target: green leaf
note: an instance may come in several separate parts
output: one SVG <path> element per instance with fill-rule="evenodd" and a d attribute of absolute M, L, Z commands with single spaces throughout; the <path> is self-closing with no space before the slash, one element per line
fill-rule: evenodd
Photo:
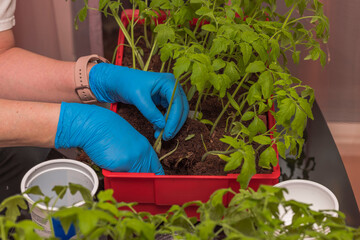
<path fill-rule="evenodd" d="M 177 25 L 181 25 L 183 26 L 184 24 L 192 19 L 191 11 L 189 7 L 184 5 L 184 6 L 181 7 L 179 11 L 178 9 L 178 13 L 173 16 L 175 21 L 176 26 Z M 185 33 L 187 28 L 188 27 L 184 27 Z"/>
<path fill-rule="evenodd" d="M 239 141 L 238 143 L 238 140 L 232 137 L 228 136 L 225 135 L 224 137 L 220 139 L 220 141 L 225 143 L 236 149 L 239 148 L 240 148 L 241 145 Z"/>
<path fill-rule="evenodd" d="M 262 45 L 261 41 L 259 40 L 252 42 L 252 45 L 255 50 L 258 54 L 263 62 L 266 62 L 268 59 L 268 55 L 266 50 Z"/>
<path fill-rule="evenodd" d="M 171 56 L 172 58 L 173 51 L 172 47 L 168 44 L 165 44 L 160 50 L 160 58 L 162 62 L 166 62 Z"/>
<path fill-rule="evenodd" d="M 198 91 L 200 92 L 204 91 L 207 80 L 208 82 L 209 76 L 208 71 L 206 65 L 203 64 L 195 61 L 192 67 L 191 83 L 196 86 Z"/>
<path fill-rule="evenodd" d="M 258 114 L 260 114 L 264 113 L 264 111 L 268 108 L 267 104 L 266 104 L 263 102 L 258 102 L 258 106 L 259 106 L 258 110 Z"/>
<path fill-rule="evenodd" d="M 185 27 L 182 29 L 194 40 L 196 40 L 196 37 L 194 33 L 192 33 L 194 32 L 189 29 Z"/>
<path fill-rule="evenodd" d="M 279 110 L 276 114 L 276 119 L 280 125 L 290 120 L 293 115 L 294 115 L 296 106 L 295 106 L 294 102 L 290 99 L 286 98 L 281 101 L 279 105 Z"/>
<path fill-rule="evenodd" d="M 90 190 L 80 184 L 69 183 L 70 194 L 71 193 L 73 195 L 77 193 L 78 191 L 81 194 L 82 198 L 86 201 L 92 201 L 92 196 Z"/>
<path fill-rule="evenodd" d="M 241 42 L 240 45 L 241 52 L 243 56 L 243 60 L 245 65 L 247 65 L 247 64 L 250 59 L 252 55 L 252 50 L 253 50 L 251 45 L 247 43 L 243 42 Z"/>
<path fill-rule="evenodd" d="M 243 133 L 247 136 L 251 135 L 250 134 L 250 132 L 242 123 L 238 122 L 234 122 L 233 124 L 234 126 L 231 131 L 231 135 L 236 135 L 242 133 Z"/>
<path fill-rule="evenodd" d="M 157 39 L 159 46 L 162 46 L 170 40 L 172 43 L 175 39 L 175 33 L 174 29 L 167 25 L 163 24 L 159 24 L 155 27 L 154 32 L 158 33 L 157 34 Z"/>
<path fill-rule="evenodd" d="M 243 121 L 248 121 L 252 119 L 253 119 L 253 118 L 255 115 L 256 114 L 252 111 L 248 111 L 246 112 L 245 112 L 241 119 Z"/>
<path fill-rule="evenodd" d="M 190 66 L 191 62 L 187 57 L 181 57 L 177 59 L 176 60 L 176 61 L 173 68 L 173 71 L 175 78 L 179 78 L 182 73 L 187 72 Z"/>
<path fill-rule="evenodd" d="M 187 96 L 187 100 L 190 101 L 192 99 L 196 92 L 196 86 L 194 85 L 192 85 L 188 91 Z"/>
<path fill-rule="evenodd" d="M 281 96 L 286 96 L 287 94 L 288 93 L 284 90 L 278 90 L 277 92 L 276 90 L 276 95 Z"/>
<path fill-rule="evenodd" d="M 99 5 L 98 9 L 101 10 L 102 10 L 109 1 L 110 0 L 99 0 Z"/>
<path fill-rule="evenodd" d="M 184 1 L 182 0 L 173 0 L 171 1 L 174 6 L 177 7 L 182 7 L 180 6 L 184 5 Z"/>
<path fill-rule="evenodd" d="M 255 61 L 251 63 L 250 63 L 246 69 L 245 71 L 248 73 L 250 73 L 263 72 L 266 68 L 265 64 L 263 63 L 265 62 L 259 61 Z"/>
<path fill-rule="evenodd" d="M 52 191 L 54 191 L 61 200 L 64 196 L 68 188 L 67 186 L 62 186 L 56 185 L 58 186 L 54 186 L 52 189 Z"/>
<path fill-rule="evenodd" d="M 300 51 L 294 51 L 292 55 L 292 58 L 294 63 L 298 64 L 300 59 Z"/>
<path fill-rule="evenodd" d="M 229 189 L 220 189 L 216 191 L 212 194 L 212 195 L 210 199 L 211 204 L 212 206 L 223 205 L 223 203 L 224 195 L 230 191 Z"/>
<path fill-rule="evenodd" d="M 274 86 L 273 83 L 273 79 L 272 75 L 270 71 L 264 71 L 260 76 L 258 82 L 260 84 L 263 97 L 266 99 L 270 98 L 273 91 Z"/>
<path fill-rule="evenodd" d="M 23 209 L 27 209 L 27 204 L 23 196 L 19 195 L 16 195 L 9 197 L 2 201 L 0 205 L 0 212 L 2 212 L 6 207 L 5 216 L 8 218 L 13 221 L 15 221 L 18 216 L 20 216 L 20 213 L 19 208 Z"/>
<path fill-rule="evenodd" d="M 278 61 L 277 60 L 280 55 L 280 47 L 278 43 L 275 39 L 272 39 L 268 42 L 270 42 L 271 50 L 270 54 L 270 58 L 274 61 Z"/>
<path fill-rule="evenodd" d="M 217 71 L 225 67 L 226 66 L 226 62 L 223 60 L 219 58 L 216 58 L 213 62 L 212 64 L 214 71 Z"/>
<path fill-rule="evenodd" d="M 210 49 L 210 56 L 214 56 L 221 53 L 222 52 L 226 52 L 226 51 L 228 48 L 228 44 L 229 44 L 228 40 L 222 37 L 219 37 L 214 39 Z"/>
<path fill-rule="evenodd" d="M 237 179 L 239 182 L 242 189 L 246 189 L 248 186 L 252 176 L 256 174 L 255 157 L 255 153 L 253 148 L 251 147 L 253 146 L 246 145 L 244 149 L 245 154 L 244 155 L 244 159 L 241 171 Z"/>
<path fill-rule="evenodd" d="M 234 19 L 236 15 L 235 14 L 235 13 L 231 8 L 227 7 L 226 10 L 226 14 L 227 18 L 232 19 Z"/>
<path fill-rule="evenodd" d="M 275 62 L 274 62 L 269 65 L 269 69 L 274 70 L 278 72 L 282 72 L 283 70 L 280 65 Z"/>
<path fill-rule="evenodd" d="M 107 189 L 103 191 L 100 191 L 97 196 L 98 201 L 101 202 L 107 202 L 105 201 L 115 202 L 115 200 L 113 196 L 113 194 L 114 190 L 112 189 Z"/>
<path fill-rule="evenodd" d="M 260 144 L 265 145 L 271 144 L 272 141 L 270 137 L 265 136 L 261 135 L 257 136 L 256 136 L 252 139 L 256 142 Z"/>
<path fill-rule="evenodd" d="M 199 225 L 196 226 L 197 234 L 196 234 L 199 238 L 194 237 L 194 240 L 197 239 L 213 239 L 215 234 L 214 233 L 214 229 L 217 224 L 215 221 L 209 220 L 204 220 L 206 221 L 201 221 Z M 187 235 L 187 237 L 183 239 L 190 239 Z"/>
<path fill-rule="evenodd" d="M 298 99 L 299 103 L 299 104 L 302 109 L 307 115 L 310 119 L 314 120 L 310 103 L 305 99 L 301 98 Z"/>
<path fill-rule="evenodd" d="M 220 98 L 223 98 L 225 95 L 227 87 L 228 89 L 231 85 L 231 81 L 229 77 L 227 75 L 223 74 L 217 74 L 213 72 L 211 73 L 210 74 L 210 78 L 209 80 L 212 85 L 215 89 L 219 91 Z"/>
<path fill-rule="evenodd" d="M 196 54 L 192 54 L 190 58 L 199 62 L 206 65 L 207 66 L 211 66 L 211 58 L 207 55 L 202 53 L 198 53 Z"/>
<path fill-rule="evenodd" d="M 270 169 L 271 168 L 270 163 L 272 166 L 276 166 L 278 161 L 276 153 L 273 147 L 271 146 L 268 147 L 268 148 L 263 151 L 260 155 L 259 165 L 264 168 Z"/>
<path fill-rule="evenodd" d="M 244 41 L 248 43 L 252 43 L 258 39 L 259 37 L 259 35 L 253 31 L 244 31 L 246 32 L 242 32 L 241 36 Z"/>
<path fill-rule="evenodd" d="M 215 26 L 211 24 L 206 24 L 202 26 L 202 29 L 209 32 L 216 32 L 217 30 Z"/>
<path fill-rule="evenodd" d="M 208 7 L 206 6 L 203 6 L 195 12 L 196 14 L 202 16 L 200 15 L 205 15 L 210 13 L 211 12 L 213 11 Z"/>
<path fill-rule="evenodd" d="M 304 143 L 305 143 L 305 139 L 301 138 L 297 139 L 296 142 L 297 142 L 299 147 L 298 148 L 298 153 L 297 157 L 299 158 L 302 152 Z"/>
<path fill-rule="evenodd" d="M 305 112 L 301 109 L 298 107 L 297 106 L 295 116 L 291 123 L 291 125 L 292 129 L 296 131 L 299 136 L 302 137 L 306 126 L 307 120 L 307 116 Z"/>
<path fill-rule="evenodd" d="M 249 104 L 250 105 L 254 104 L 257 101 L 261 100 L 261 87 L 259 83 L 254 83 L 250 88 L 248 92 L 247 99 L 247 100 Z"/>
<path fill-rule="evenodd" d="M 84 210 L 78 215 L 79 221 L 79 227 L 82 234 L 87 235 L 91 230 L 95 229 L 96 225 L 98 221 L 95 210 L 91 211 L 88 211 Z"/>
<path fill-rule="evenodd" d="M 113 204 L 109 202 L 101 202 L 97 204 L 97 208 L 101 209 L 108 212 L 117 217 L 118 217 L 120 213 L 117 207 Z"/>
<path fill-rule="evenodd" d="M 212 85 L 215 89 L 219 91 L 221 87 L 222 81 L 222 79 L 221 74 L 211 73 L 210 72 L 210 76 L 211 76 L 209 80 Z"/>
<path fill-rule="evenodd" d="M 265 123 L 257 116 L 255 116 L 253 120 L 250 124 L 248 128 L 251 134 L 251 136 L 254 136 L 259 133 L 261 134 L 266 132 L 267 130 Z"/>
<path fill-rule="evenodd" d="M 195 137 L 195 134 L 189 134 L 185 139 L 185 141 L 189 140 Z"/>
<path fill-rule="evenodd" d="M 240 152 L 236 152 L 230 155 L 230 159 L 228 159 L 228 163 L 225 165 L 224 170 L 225 171 L 230 171 L 234 170 L 239 167 L 242 163 L 243 158 L 243 154 Z"/>
<path fill-rule="evenodd" d="M 28 188 L 24 193 L 28 194 L 32 194 L 37 195 L 44 196 L 44 195 L 40 189 L 39 186 L 35 186 Z"/>
<path fill-rule="evenodd" d="M 153 8 L 160 8 L 164 10 L 172 9 L 171 8 L 170 1 L 166 0 L 152 0 L 150 4 L 150 7 Z"/>
<path fill-rule="evenodd" d="M 225 74 L 230 78 L 232 82 L 236 82 L 237 81 L 240 79 L 240 75 L 237 69 L 237 67 L 235 63 L 233 62 L 227 62 L 224 72 L 224 74 Z"/>
<path fill-rule="evenodd" d="M 85 21 L 85 20 L 87 16 L 87 12 L 88 10 L 86 6 L 85 6 L 79 11 L 78 16 L 78 17 L 81 22 Z"/>
<path fill-rule="evenodd" d="M 236 111 L 240 112 L 240 108 L 238 104 L 235 100 L 230 93 L 227 92 L 227 96 L 230 103 L 232 107 L 233 106 L 235 110 L 238 110 Z"/>
<path fill-rule="evenodd" d="M 201 123 L 211 125 L 211 126 L 215 124 L 211 121 L 207 119 L 201 119 L 200 121 Z"/>
<path fill-rule="evenodd" d="M 284 143 L 279 141 L 276 142 L 278 153 L 279 151 L 280 156 L 284 159 L 286 159 L 286 148 Z"/>

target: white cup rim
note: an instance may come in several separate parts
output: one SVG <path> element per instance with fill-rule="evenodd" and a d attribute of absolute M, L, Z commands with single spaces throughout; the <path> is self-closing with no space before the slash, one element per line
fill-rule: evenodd
<path fill-rule="evenodd" d="M 69 159 L 55 159 L 51 160 L 48 160 L 36 165 L 29 170 L 23 177 L 20 186 L 21 191 L 28 202 L 28 203 L 32 205 L 35 203 L 33 199 L 27 194 L 24 193 L 25 192 L 27 188 L 27 185 L 32 174 L 33 174 L 38 170 L 52 164 L 64 163 L 69 165 L 73 165 L 81 168 L 88 171 L 86 172 L 90 173 L 86 175 L 91 179 L 93 183 L 93 187 L 91 191 L 90 191 L 92 196 L 94 196 L 97 190 L 99 185 L 99 181 L 96 172 L 89 166 L 88 165 L 77 160 Z M 44 205 L 40 203 L 39 203 L 35 206 L 43 210 L 53 211 L 57 211 L 59 208 L 54 206 L 52 207 L 47 207 Z M 84 204 L 85 203 L 84 201 L 80 201 L 71 206 L 80 206 Z"/>
<path fill-rule="evenodd" d="M 339 203 L 337 198 L 333 192 L 323 185 L 316 182 L 310 180 L 298 179 L 292 179 L 290 180 L 286 180 L 274 185 L 274 187 L 287 188 L 291 188 L 292 185 L 297 185 L 310 186 L 315 187 L 324 192 L 331 198 L 334 204 L 334 208 L 330 210 L 339 210 Z"/>

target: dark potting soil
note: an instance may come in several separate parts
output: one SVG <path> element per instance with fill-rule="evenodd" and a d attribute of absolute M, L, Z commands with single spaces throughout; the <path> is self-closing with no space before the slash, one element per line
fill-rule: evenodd
<path fill-rule="evenodd" d="M 188 118 L 184 125 L 176 136 L 172 139 L 168 141 L 162 141 L 162 146 L 159 158 L 171 152 L 173 152 L 161 161 L 166 175 L 225 175 L 229 173 L 239 173 L 239 169 L 229 172 L 224 172 L 225 161 L 221 159 L 216 155 L 208 155 L 203 161 L 202 158 L 207 151 L 217 151 L 226 150 L 228 145 L 218 140 L 224 136 L 225 121 L 221 121 L 214 133 L 210 136 L 210 127 L 196 120 Z M 155 140 L 153 127 L 134 106 L 123 104 L 119 104 L 118 110 L 118 114 L 126 120 L 138 131 L 149 140 L 150 144 L 154 144 Z M 206 100 L 205 108 L 201 109 L 204 116 L 208 111 L 214 115 L 221 107 L 218 103 L 217 98 L 212 97 Z M 257 173 L 272 173 L 269 170 L 258 168 Z M 266 121 L 265 116 L 262 120 Z"/>

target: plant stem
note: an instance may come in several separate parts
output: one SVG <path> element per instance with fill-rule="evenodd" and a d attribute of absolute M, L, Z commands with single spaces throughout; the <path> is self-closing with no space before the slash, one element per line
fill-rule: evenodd
<path fill-rule="evenodd" d="M 1 239 L 6 240 L 7 240 L 7 236 L 5 232 L 5 226 L 4 228 L 5 220 L 6 219 L 1 219 L 1 224 L 0 222 L 1 226 Z"/>
<path fill-rule="evenodd" d="M 171 109 L 174 97 L 177 88 L 178 82 L 179 84 L 179 79 L 177 79 L 175 83 L 175 84 L 170 101 L 165 118 L 165 124 L 167 120 Z M 153 147 L 157 153 L 160 153 L 161 147 L 161 141 L 164 130 L 163 128 L 160 133 L 153 146 Z"/>
<path fill-rule="evenodd" d="M 130 29 L 131 27 L 131 45 L 135 47 L 134 38 L 134 12 L 136 11 L 132 11 L 132 15 L 131 24 Z M 132 58 L 133 64 L 133 68 L 136 69 L 136 62 L 135 51 L 132 51 Z M 133 2 L 133 9 L 135 9 L 135 2 Z"/>
<path fill-rule="evenodd" d="M 191 74 L 191 72 L 187 72 L 180 77 L 179 78 L 179 82 L 187 77 Z M 189 77 L 189 79 L 190 79 L 190 78 Z"/>
<path fill-rule="evenodd" d="M 172 58 L 170 58 L 168 62 L 167 69 L 167 73 L 171 72 L 170 71 L 171 64 L 172 60 Z"/>
<path fill-rule="evenodd" d="M 160 72 L 163 72 L 166 62 L 162 62 L 162 63 L 161 67 Z"/>
<path fill-rule="evenodd" d="M 116 12 L 114 12 L 114 9 L 110 8 L 113 16 L 115 20 L 119 26 L 120 30 L 123 32 L 124 36 L 130 45 L 132 49 L 132 50 L 135 54 L 136 59 L 137 59 L 139 64 L 142 70 L 144 68 L 144 64 L 140 54 L 136 48 L 133 44 L 133 42 L 126 28 L 122 22 L 120 18 Z"/>
<path fill-rule="evenodd" d="M 142 69 L 145 71 L 147 71 L 152 57 L 154 51 L 157 45 L 157 37 L 156 37 L 152 47 L 151 51 L 149 55 L 146 63 L 144 68 Z"/>
<path fill-rule="evenodd" d="M 210 134 L 211 135 L 212 135 L 217 125 L 224 114 L 228 108 L 230 104 L 230 101 L 227 102 L 227 103 L 222 110 L 222 111 L 219 115 L 214 123 L 214 124 L 211 129 Z M 246 73 L 244 77 L 243 77 L 241 81 L 235 90 L 232 95 L 232 98 L 235 98 L 236 95 L 239 90 L 246 79 L 248 78 L 249 74 L 250 73 Z"/>
<path fill-rule="evenodd" d="M 147 18 L 145 18 L 143 26 L 144 28 L 144 38 L 146 45 L 147 48 L 150 48 L 151 47 L 150 43 L 148 39 L 147 32 Z"/>
<path fill-rule="evenodd" d="M 149 20 L 145 17 L 143 26 L 144 28 L 144 38 L 146 45 L 147 48 L 150 48 L 151 47 L 150 43 L 148 39 L 147 32 L 147 20 Z M 149 1 L 145 0 L 146 7 L 148 7 L 148 2 Z"/>
<path fill-rule="evenodd" d="M 198 20 L 193 31 L 193 32 L 195 35 L 200 25 L 201 21 L 203 18 L 203 16 L 201 16 Z"/>
<path fill-rule="evenodd" d="M 193 119 L 195 119 L 197 115 L 199 106 L 201 102 L 201 99 L 204 93 L 203 92 L 199 92 L 199 96 L 197 101 L 196 104 L 195 108 L 194 113 Z"/>
<path fill-rule="evenodd" d="M 230 149 L 232 150 L 222 151 L 211 151 L 207 152 L 203 155 L 201 160 L 204 161 L 204 160 L 208 155 L 213 154 L 230 154 L 235 152 L 239 150 L 236 149 Z"/>
<path fill-rule="evenodd" d="M 280 30 L 279 30 L 275 33 L 274 34 L 269 40 L 269 41 L 275 37 L 278 33 L 282 32 L 283 28 L 284 29 L 288 22 L 290 17 L 295 9 L 296 5 L 294 5 L 291 10 L 290 10 L 288 15 L 282 26 Z M 280 36 L 278 36 L 277 38 L 278 40 Z"/>

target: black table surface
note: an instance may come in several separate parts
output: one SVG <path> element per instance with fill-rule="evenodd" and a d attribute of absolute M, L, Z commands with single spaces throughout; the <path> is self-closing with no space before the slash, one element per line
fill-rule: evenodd
<path fill-rule="evenodd" d="M 348 226 L 356 227 L 360 227 L 360 214 L 352 188 L 342 160 L 336 145 L 318 104 L 315 101 L 313 109 L 314 120 L 309 120 L 307 127 L 304 133 L 305 141 L 303 154 L 297 160 L 293 157 L 289 157 L 285 160 L 280 158 L 279 162 L 281 169 L 281 174 L 280 181 L 291 179 L 307 179 L 322 184 L 331 190 L 335 195 L 339 202 L 339 210 L 346 215 L 346 222 Z"/>

